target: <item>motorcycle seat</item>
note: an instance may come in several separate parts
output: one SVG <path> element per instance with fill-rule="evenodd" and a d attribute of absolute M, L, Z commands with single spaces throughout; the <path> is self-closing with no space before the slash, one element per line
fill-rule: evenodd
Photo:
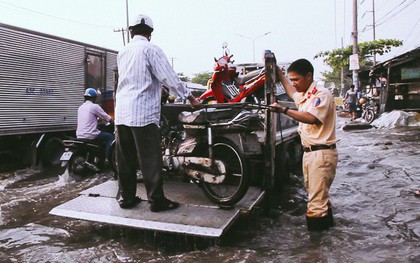
<path fill-rule="evenodd" d="M 235 78 L 235 82 L 240 85 L 243 85 L 248 81 L 257 76 L 261 73 L 262 70 L 254 70 L 244 75 L 238 76 L 239 77 Z"/>
<path fill-rule="evenodd" d="M 104 143 L 96 140 L 86 139 L 78 138 L 73 140 L 76 141 L 82 142 L 86 144 L 91 144 L 95 145 L 99 147 L 101 147 L 105 145 Z"/>

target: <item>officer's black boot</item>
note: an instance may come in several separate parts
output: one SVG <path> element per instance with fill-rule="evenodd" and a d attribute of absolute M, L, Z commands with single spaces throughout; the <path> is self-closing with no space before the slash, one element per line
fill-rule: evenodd
<path fill-rule="evenodd" d="M 308 231 L 321 231 L 329 229 L 330 225 L 330 219 L 328 218 L 328 214 L 327 216 L 321 217 L 306 217 Z"/>

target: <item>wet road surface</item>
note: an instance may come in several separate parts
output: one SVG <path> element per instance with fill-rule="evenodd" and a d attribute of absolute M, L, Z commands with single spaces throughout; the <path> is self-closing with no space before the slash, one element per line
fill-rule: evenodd
<path fill-rule="evenodd" d="M 420 127 L 410 127 L 344 131 L 340 128 L 346 119 L 339 119 L 337 134 L 339 159 L 336 178 L 332 186 L 331 195 L 335 216 L 336 226 L 330 230 L 322 233 L 308 233 L 305 224 L 306 193 L 302 186 L 302 177 L 293 176 L 283 206 L 275 209 L 268 216 L 260 215 L 236 224 L 222 239 L 217 241 L 200 238 L 150 232 L 58 217 L 47 214 L 52 208 L 77 196 L 80 191 L 112 178 L 111 174 L 105 173 L 85 178 L 70 178 L 55 171 L 43 172 L 27 169 L 0 172 L 0 262 L 420 262 L 420 198 L 414 197 L 414 191 L 420 187 Z"/>

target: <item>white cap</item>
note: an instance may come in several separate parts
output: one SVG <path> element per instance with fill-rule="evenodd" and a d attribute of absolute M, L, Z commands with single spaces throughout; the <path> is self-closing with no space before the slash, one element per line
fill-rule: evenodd
<path fill-rule="evenodd" d="M 133 27 L 140 24 L 144 24 L 148 26 L 153 29 L 153 23 L 150 17 L 149 17 L 145 15 L 139 14 L 141 15 L 137 15 L 132 21 L 131 20 L 130 27 Z"/>

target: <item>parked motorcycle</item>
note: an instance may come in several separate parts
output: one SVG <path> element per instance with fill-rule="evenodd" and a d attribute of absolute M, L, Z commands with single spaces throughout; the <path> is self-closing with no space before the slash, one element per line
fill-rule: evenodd
<path fill-rule="evenodd" d="M 216 101 L 219 103 L 231 103 L 242 102 L 244 101 L 257 103 L 264 98 L 265 69 L 255 70 L 241 76 L 238 74 L 237 69 L 232 60 L 233 55 L 230 55 L 227 47 L 227 43 L 224 43 L 222 47 L 224 50 L 224 55 L 218 59 L 214 58 L 215 62 L 214 72 L 210 84 L 210 89 L 209 89 L 199 97 L 203 104 L 207 104 L 212 101 Z"/>
<path fill-rule="evenodd" d="M 373 122 L 377 115 L 377 106 L 371 97 L 362 97 L 359 102 L 362 107 L 362 118 L 369 124 Z"/>
<path fill-rule="evenodd" d="M 105 144 L 94 140 L 84 139 L 71 138 L 63 140 L 65 150 L 60 159 L 62 168 L 68 165 L 69 173 L 76 175 L 86 176 L 90 173 L 96 173 L 102 171 L 106 169 L 107 164 L 105 164 Z M 110 167 L 116 175 L 115 141 L 115 139 L 111 145 L 110 156 L 106 159 L 110 160 Z"/>
<path fill-rule="evenodd" d="M 177 110 L 177 104 L 167 105 L 166 111 L 161 120 L 162 148 L 164 169 L 171 174 L 180 174 L 185 175 L 201 185 L 204 192 L 211 201 L 222 207 L 234 205 L 241 200 L 246 193 L 249 186 L 249 175 L 245 157 L 249 154 L 261 154 L 261 146 L 254 131 L 263 129 L 263 121 L 258 113 L 245 109 L 243 105 L 227 104 L 207 105 L 202 109 L 193 112 Z"/>

